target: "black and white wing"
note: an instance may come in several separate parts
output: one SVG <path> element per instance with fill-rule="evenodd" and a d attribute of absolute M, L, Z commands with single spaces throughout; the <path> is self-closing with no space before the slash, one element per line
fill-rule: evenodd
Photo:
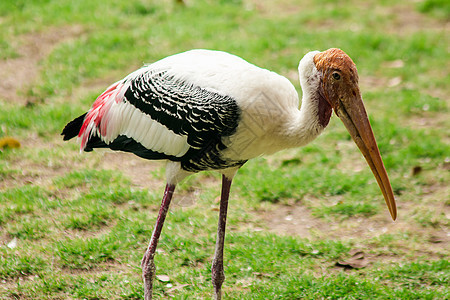
<path fill-rule="evenodd" d="M 181 162 L 182 168 L 188 171 L 197 171 L 211 169 L 221 169 L 242 164 L 246 161 L 227 161 L 221 156 L 221 152 L 226 148 L 222 139 L 231 135 L 236 131 L 240 116 L 239 107 L 233 98 L 208 88 L 203 88 L 187 82 L 164 70 L 154 70 L 149 66 L 136 71 L 128 76 L 123 80 L 112 85 L 102 94 L 98 97 L 90 111 L 85 116 L 78 135 L 81 139 L 81 149 L 86 151 L 103 147 L 130 152 L 147 159 L 167 159 Z"/>

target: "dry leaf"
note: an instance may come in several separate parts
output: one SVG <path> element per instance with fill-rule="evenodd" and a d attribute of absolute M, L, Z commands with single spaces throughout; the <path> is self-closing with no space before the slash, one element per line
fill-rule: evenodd
<path fill-rule="evenodd" d="M 17 247 L 17 239 L 15 236 L 7 245 L 8 248 L 13 249 Z"/>
<path fill-rule="evenodd" d="M 253 272 L 252 274 L 260 278 L 266 277 L 269 278 L 274 277 L 274 275 L 269 273 Z"/>
<path fill-rule="evenodd" d="M 403 65 L 405 65 L 403 60 L 397 59 L 399 60 L 397 60 L 386 62 L 383 64 L 385 67 L 392 68 L 401 68 L 405 66 Z"/>
<path fill-rule="evenodd" d="M 388 84 L 387 82 L 388 87 L 394 87 L 400 85 L 402 82 L 402 78 L 400 77 L 393 77 L 395 78 L 391 78 L 388 82 Z"/>
<path fill-rule="evenodd" d="M 432 235 L 429 239 L 429 242 L 434 243 L 442 243 L 447 241 L 447 236 L 443 235 L 442 235 L 434 234 L 436 235 Z"/>
<path fill-rule="evenodd" d="M 165 292 L 168 293 L 168 294 L 176 290 L 181 289 L 187 286 L 189 286 L 189 284 L 184 284 L 180 285 L 177 285 L 173 287 L 172 287 Z"/>
<path fill-rule="evenodd" d="M 412 175 L 415 176 L 419 174 L 420 172 L 421 174 L 422 168 L 421 166 L 416 166 L 414 167 L 413 167 L 412 171 Z"/>
<path fill-rule="evenodd" d="M 366 267 L 369 263 L 365 257 L 364 252 L 360 250 L 353 250 L 349 253 L 352 255 L 349 259 L 341 261 L 336 262 L 336 266 L 347 268 L 358 269 Z"/>
<path fill-rule="evenodd" d="M 10 137 L 2 137 L 4 138 L 0 138 L 0 149 L 13 148 L 20 148 L 21 144 L 20 143 L 17 139 Z"/>
<path fill-rule="evenodd" d="M 168 282 L 170 281 L 170 277 L 167 275 L 156 275 L 156 277 L 159 281 L 164 282 Z"/>

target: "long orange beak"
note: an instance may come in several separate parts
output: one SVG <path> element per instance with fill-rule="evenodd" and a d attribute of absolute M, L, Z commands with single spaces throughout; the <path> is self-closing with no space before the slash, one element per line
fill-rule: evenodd
<path fill-rule="evenodd" d="M 365 158 L 371 169 L 375 177 L 382 192 L 393 220 L 395 220 L 397 216 L 396 204 L 391 185 L 384 165 L 365 109 L 361 96 L 357 95 L 355 98 L 349 99 L 351 103 L 346 101 L 344 102 L 341 101 L 335 111 L 338 116 L 342 121 Z"/>

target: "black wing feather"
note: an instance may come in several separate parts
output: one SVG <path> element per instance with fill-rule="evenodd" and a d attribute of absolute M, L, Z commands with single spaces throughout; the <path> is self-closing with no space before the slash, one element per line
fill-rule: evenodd
<path fill-rule="evenodd" d="M 68 123 L 64 128 L 61 134 L 62 136 L 63 134 L 63 140 L 66 141 L 71 139 L 75 137 L 79 134 L 81 128 L 85 117 L 87 113 L 85 113 Z"/>

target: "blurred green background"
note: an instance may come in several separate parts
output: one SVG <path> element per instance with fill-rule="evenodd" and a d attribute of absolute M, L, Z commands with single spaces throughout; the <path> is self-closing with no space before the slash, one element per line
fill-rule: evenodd
<path fill-rule="evenodd" d="M 361 89 L 377 140 L 397 198 L 399 216 L 396 222 L 391 221 L 380 192 L 371 172 L 342 124 L 334 116 L 324 134 L 307 146 L 252 160 L 241 169 L 233 183 L 226 240 L 224 298 L 230 299 L 449 299 L 449 235 L 450 197 L 449 38 L 450 4 L 445 0 L 335 1 L 324 0 L 238 1 L 187 1 L 1 0 L 0 5 L 0 299 L 143 299 L 140 262 L 152 231 L 164 186 L 164 163 L 144 161 L 129 154 L 96 152 L 80 155 L 76 142 L 63 143 L 59 134 L 66 123 L 88 110 L 95 99 L 106 87 L 144 64 L 194 47 L 227 51 L 286 76 L 301 94 L 297 71 L 298 61 L 309 51 L 339 47 L 350 55 L 358 67 Z M 217 173 L 203 173 L 188 178 L 178 189 L 164 228 L 155 262 L 157 267 L 155 298 L 207 299 L 211 297 L 210 265 L 214 250 L 220 180 Z"/>

